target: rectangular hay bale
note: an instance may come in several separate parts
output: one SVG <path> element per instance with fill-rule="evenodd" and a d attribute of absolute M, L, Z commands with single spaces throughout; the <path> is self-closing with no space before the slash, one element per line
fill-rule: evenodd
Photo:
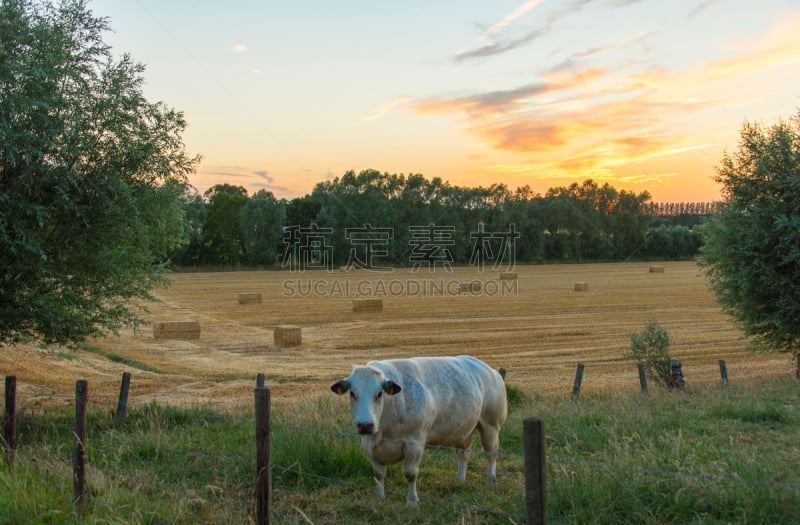
<path fill-rule="evenodd" d="M 153 322 L 153 339 L 172 339 L 191 340 L 200 338 L 201 329 L 199 322 L 193 321 L 186 321 L 182 322 Z"/>
<path fill-rule="evenodd" d="M 500 274 L 500 280 L 517 280 L 518 276 L 517 272 L 504 272 Z"/>
<path fill-rule="evenodd" d="M 477 281 L 471 281 L 464 283 L 460 283 L 459 290 L 460 295 L 472 294 L 477 294 L 481 292 L 482 286 L 481 282 Z"/>
<path fill-rule="evenodd" d="M 649 269 L 649 273 L 664 273 L 666 269 L 662 266 L 650 266 Z"/>
<path fill-rule="evenodd" d="M 574 287 L 574 291 L 579 292 L 587 292 L 589 289 L 589 283 L 585 281 L 581 281 L 579 282 L 575 282 Z"/>
<path fill-rule="evenodd" d="M 383 299 L 354 299 L 352 303 L 352 312 L 381 312 L 383 308 Z"/>
<path fill-rule="evenodd" d="M 238 303 L 242 305 L 249 304 L 262 304 L 262 297 L 261 293 L 240 293 L 238 296 Z"/>
<path fill-rule="evenodd" d="M 274 327 L 274 343 L 278 346 L 299 346 L 302 342 L 302 334 L 301 327 L 293 325 L 282 325 Z"/>

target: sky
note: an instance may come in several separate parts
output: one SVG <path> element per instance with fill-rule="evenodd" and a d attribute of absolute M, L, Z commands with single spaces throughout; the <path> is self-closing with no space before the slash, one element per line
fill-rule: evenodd
<path fill-rule="evenodd" d="M 715 170 L 725 152 L 735 153 L 744 121 L 771 124 L 800 111 L 800 4 L 795 0 L 567 0 L 485 0 L 321 1 L 92 0 L 88 5 L 95 15 L 108 17 L 112 30 L 105 38 L 115 54 L 127 53 L 145 66 L 145 96 L 184 112 L 189 125 L 183 137 L 188 151 L 203 158 L 190 182 L 201 192 L 216 183 L 243 185 L 252 194 L 264 188 L 282 199 L 308 195 L 317 183 L 367 168 L 398 174 L 418 173 L 460 186 L 485 186 L 502 182 L 512 189 L 527 185 L 537 193 L 589 179 L 621 189 L 650 192 L 654 201 L 712 201 L 721 198 Z"/>

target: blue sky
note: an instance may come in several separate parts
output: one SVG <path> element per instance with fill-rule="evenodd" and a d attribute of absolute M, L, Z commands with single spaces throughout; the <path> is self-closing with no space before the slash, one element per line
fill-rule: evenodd
<path fill-rule="evenodd" d="M 190 125 L 184 137 L 189 151 L 204 156 L 192 183 L 201 191 L 216 183 L 242 184 L 252 193 L 264 188 L 283 198 L 308 194 L 316 183 L 352 170 L 366 169 L 440 177 L 457 185 L 528 185 L 536 192 L 590 178 L 623 189 L 650 192 L 655 200 L 717 200 L 720 190 L 712 178 L 723 152 L 736 150 L 739 126 L 746 120 L 768 123 L 795 115 L 800 107 L 800 5 L 795 1 L 692 0 L 688 1 L 591 0 L 340 2 L 303 1 L 222 2 L 154 0 L 97 0 L 89 4 L 95 14 L 109 17 L 113 31 L 106 39 L 116 53 L 126 52 L 145 65 L 146 95 L 183 111 Z"/>

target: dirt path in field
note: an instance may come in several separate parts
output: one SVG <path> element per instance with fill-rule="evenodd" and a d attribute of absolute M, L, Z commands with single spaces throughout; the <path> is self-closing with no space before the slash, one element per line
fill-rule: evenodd
<path fill-rule="evenodd" d="M 227 410 L 250 408 L 256 373 L 264 372 L 275 404 L 288 404 L 296 399 L 327 394 L 329 384 L 349 373 L 352 364 L 394 357 L 471 354 L 496 367 L 508 368 L 508 381 L 529 393 L 557 392 L 569 396 L 577 362 L 586 363 L 582 395 L 603 390 L 638 391 L 638 377 L 635 367 L 623 357 L 630 331 L 637 330 L 652 316 L 668 330 L 673 340 L 672 355 L 682 361 L 688 385 L 720 383 L 718 359 L 726 359 L 731 382 L 792 375 L 794 365 L 787 355 L 753 355 L 746 351 L 747 343 L 718 306 L 694 262 L 657 263 L 665 268 L 664 273 L 650 273 L 648 263 L 524 266 L 516 268 L 517 281 L 500 281 L 498 272 L 479 273 L 473 268 L 431 273 L 402 270 L 391 272 L 248 272 L 175 274 L 171 288 L 157 293 L 162 302 L 148 305 L 148 321 L 199 321 L 202 337 L 189 341 L 154 339 L 151 327 L 89 341 L 89 352 L 21 345 L 0 348 L 0 374 L 18 376 L 18 401 L 21 411 L 70 407 L 76 379 L 88 379 L 94 409 L 115 407 L 122 371 L 132 372 L 131 404 L 208 405 Z M 301 326 L 303 342 L 299 347 L 281 348 L 273 343 L 273 327 L 286 324 Z M 382 298 L 385 307 L 381 313 L 352 313 L 352 300 L 356 295 Z M 262 304 L 238 305 L 238 293 L 262 293 Z M 480 282 L 481 292 L 458 295 L 459 283 Z M 574 283 L 589 282 L 588 292 L 575 292 Z"/>

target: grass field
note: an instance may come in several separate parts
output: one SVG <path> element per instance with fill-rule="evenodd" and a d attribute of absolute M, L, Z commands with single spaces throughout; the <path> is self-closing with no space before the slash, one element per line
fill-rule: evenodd
<path fill-rule="evenodd" d="M 665 273 L 649 273 L 647 263 L 527 266 L 517 268 L 518 280 L 500 287 L 497 274 L 457 268 L 453 273 L 282 272 L 185 273 L 173 275 L 174 283 L 144 315 L 150 321 L 198 321 L 203 329 L 200 339 L 187 341 L 154 339 L 151 327 L 94 340 L 78 350 L 21 345 L 0 350 L 0 373 L 17 375 L 18 453 L 15 469 L 0 468 L 0 523 L 252 523 L 254 468 L 252 405 L 255 374 L 265 372 L 273 400 L 273 498 L 276 523 L 428 523 L 491 524 L 524 522 L 522 419 L 541 416 L 547 425 L 548 509 L 552 523 L 798 523 L 800 397 L 790 356 L 755 354 L 717 305 L 694 262 L 664 263 Z M 387 502 L 374 501 L 370 469 L 351 430 L 346 402 L 330 394 L 328 385 L 349 373 L 352 364 L 391 356 L 473 354 L 495 367 L 507 367 L 509 388 L 525 395 L 514 404 L 502 433 L 497 488 L 485 490 L 485 458 L 475 452 L 465 486 L 454 483 L 455 461 L 451 450 L 428 450 L 423 458 L 419 509 L 405 508 L 405 483 L 398 467 L 389 469 Z M 649 399 L 639 395 L 637 368 L 623 357 L 630 331 L 641 329 L 648 318 L 656 318 L 673 336 L 672 355 L 682 361 L 689 389 L 681 394 L 652 387 Z M 88 503 L 78 518 L 71 500 L 71 413 L 76 379 L 88 379 L 90 394 Z M 133 373 L 129 418 L 122 428 L 110 419 L 124 370 Z M 286 323 L 303 327 L 303 344 L 283 349 L 273 344 L 273 328 Z M 371 292 L 384 300 L 382 313 L 353 313 L 351 293 Z M 580 403 L 569 401 L 577 362 L 586 364 Z M 731 387 L 719 388 L 718 359 L 727 360 Z M 462 282 L 481 281 L 481 293 L 451 294 Z M 238 293 L 262 293 L 261 304 L 238 305 Z M 588 291 L 575 292 L 577 281 L 589 283 Z"/>
<path fill-rule="evenodd" d="M 406 483 L 398 465 L 388 468 L 386 501 L 374 498 L 371 469 L 350 427 L 347 404 L 329 395 L 299 401 L 293 408 L 273 411 L 272 523 L 281 524 L 331 524 L 388 523 L 410 525 L 509 525 L 525 523 L 522 419 L 534 414 L 546 421 L 548 517 L 553 524 L 795 524 L 800 522 L 800 449 L 800 390 L 795 379 L 786 378 L 720 387 L 702 385 L 683 392 L 654 389 L 649 398 L 636 394 L 598 393 L 574 403 L 564 396 L 543 394 L 517 399 L 502 430 L 497 486 L 486 488 L 486 460 L 476 444 L 465 483 L 455 481 L 456 459 L 451 450 L 427 449 L 421 465 L 419 506 L 410 510 L 405 504 Z M 254 524 L 255 451 L 252 412 L 224 415 L 205 409 L 176 409 L 150 404 L 130 411 L 124 425 L 115 424 L 108 413 L 93 412 L 89 420 L 86 501 L 79 513 L 72 503 L 71 459 L 72 427 L 69 411 L 19 419 L 17 465 L 11 470 L 0 461 L 0 523 L 7 524 Z"/>
<path fill-rule="evenodd" d="M 554 392 L 569 395 L 578 361 L 586 364 L 582 393 L 638 390 L 637 369 L 622 354 L 629 347 L 628 332 L 641 329 L 651 316 L 668 330 L 673 340 L 672 355 L 681 360 L 688 385 L 719 383 L 718 359 L 726 359 L 731 382 L 792 376 L 794 363 L 785 355 L 753 354 L 747 351 L 748 342 L 720 310 L 695 262 L 666 262 L 664 273 L 649 273 L 647 263 L 629 263 L 519 266 L 517 281 L 498 281 L 499 272 L 477 272 L 473 267 L 433 272 L 269 272 L 185 273 L 172 275 L 173 285 L 156 293 L 162 302 L 149 304 L 144 317 L 151 321 L 198 321 L 203 331 L 199 340 L 189 341 L 154 339 L 151 327 L 93 340 L 77 351 L 22 345 L 0 351 L 0 373 L 17 375 L 20 410 L 71 406 L 76 379 L 88 379 L 92 406 L 112 406 L 118 392 L 122 371 L 132 371 L 131 406 L 155 401 L 170 406 L 204 405 L 233 410 L 250 406 L 255 374 L 265 372 L 276 405 L 326 393 L 329 384 L 349 373 L 351 365 L 374 359 L 428 355 L 474 354 L 494 367 L 508 368 L 508 382 L 531 394 Z M 291 349 L 273 345 L 273 327 L 286 323 L 302 327 L 303 345 Z M 383 299 L 384 307 L 381 313 L 352 313 L 352 298 L 366 292 Z M 481 281 L 481 293 L 452 294 L 459 282 Z M 263 303 L 238 305 L 238 293 L 262 293 Z M 573 291 L 576 281 L 589 282 L 588 292 Z"/>

